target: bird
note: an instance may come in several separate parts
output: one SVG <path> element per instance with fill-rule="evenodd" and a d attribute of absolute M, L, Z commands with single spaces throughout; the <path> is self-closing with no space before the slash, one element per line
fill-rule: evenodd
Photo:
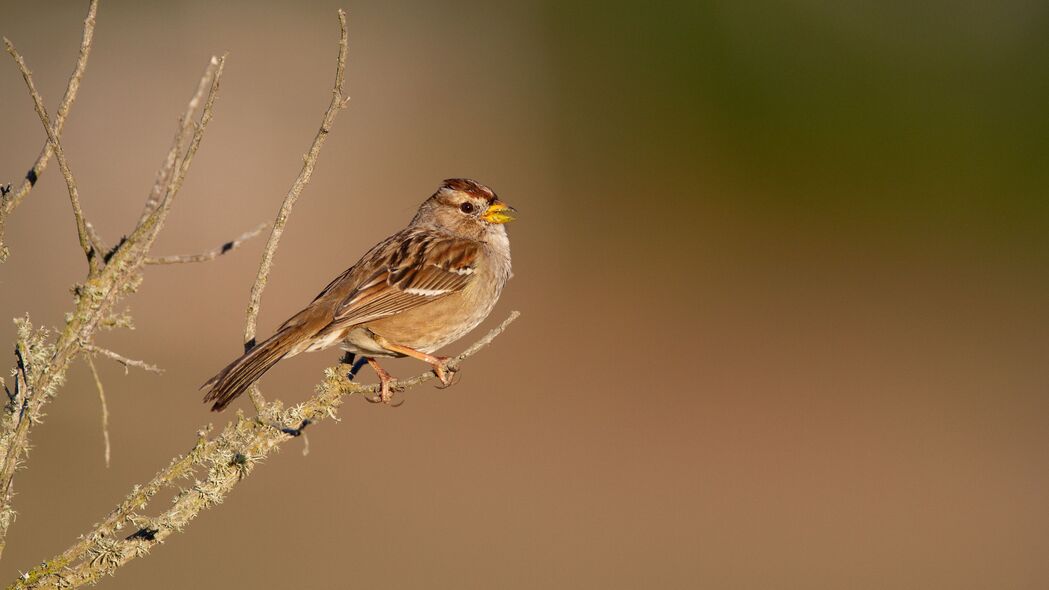
<path fill-rule="evenodd" d="M 391 376 L 375 359 L 406 356 L 428 363 L 445 388 L 452 383 L 453 371 L 448 365 L 449 358 L 432 353 L 457 340 L 481 323 L 492 311 L 512 273 L 509 238 L 504 225 L 514 219 L 515 209 L 501 200 L 491 189 L 472 179 L 454 178 L 444 180 L 436 191 L 423 202 L 407 227 L 378 243 L 347 270 L 330 282 L 307 306 L 283 323 L 270 337 L 246 351 L 201 386 L 206 393 L 204 403 L 213 402 L 211 411 L 222 411 L 280 360 L 304 353 L 340 346 L 347 353 L 365 358 L 380 380 L 379 394 L 367 400 L 390 405 L 392 399 Z"/>

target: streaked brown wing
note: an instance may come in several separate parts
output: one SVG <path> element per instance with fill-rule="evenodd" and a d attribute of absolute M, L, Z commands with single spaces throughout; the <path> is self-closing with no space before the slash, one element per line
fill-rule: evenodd
<path fill-rule="evenodd" d="M 473 277 L 480 248 L 478 243 L 445 235 L 417 230 L 399 235 L 401 239 L 389 240 L 373 252 L 375 263 L 366 265 L 374 270 L 343 301 L 336 309 L 332 323 L 344 326 L 354 325 L 388 316 L 432 302 L 463 289 Z"/>

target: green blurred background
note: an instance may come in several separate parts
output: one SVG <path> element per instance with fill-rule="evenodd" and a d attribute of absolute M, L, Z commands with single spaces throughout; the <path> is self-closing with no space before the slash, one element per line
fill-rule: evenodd
<path fill-rule="evenodd" d="M 139 2 L 102 0 L 91 61 L 63 138 L 88 216 L 111 241 L 133 226 L 176 121 L 210 54 L 231 51 L 217 112 L 156 253 L 187 253 L 210 248 L 275 215 L 328 102 L 337 38 L 335 8 L 350 10 L 349 109 L 341 115 L 287 230 L 263 304 L 260 333 L 267 334 L 376 241 L 402 226 L 443 177 L 467 176 L 486 182 L 522 212 L 511 228 L 516 273 L 489 324 L 518 308 L 523 318 L 466 367 L 456 388 L 412 390 L 398 411 L 349 400 L 340 417 L 310 430 L 310 455 L 295 441 L 153 555 L 123 568 L 106 586 L 476 588 L 1043 588 L 1049 585 L 1049 374 L 1049 208 L 1042 194 L 1049 178 L 1049 6 L 1039 2 L 491 3 L 487 2 Z M 103 364 L 112 422 L 113 466 L 104 469 L 96 393 L 81 363 L 34 436 L 29 468 L 15 479 L 17 516 L 0 567 L 5 580 L 65 548 L 127 493 L 192 444 L 195 429 L 215 419 L 199 401 L 198 385 L 236 354 L 261 240 L 211 264 L 150 268 L 140 292 L 129 300 L 137 330 L 101 335 L 99 344 L 166 367 L 162 377 Z M 53 164 L 7 226 L 11 259 L 0 267 L 0 312 L 58 326 L 70 305 L 68 288 L 84 274 L 64 186 Z M 50 107 L 57 103 L 74 59 L 86 2 L 0 3 L 0 28 L 23 52 Z M 0 65 L 0 181 L 19 181 L 45 139 L 14 64 Z M 337 353 L 319 353 L 283 363 L 262 382 L 265 393 L 290 401 L 304 398 Z M 392 369 L 403 376 L 421 368 L 404 361 Z"/>

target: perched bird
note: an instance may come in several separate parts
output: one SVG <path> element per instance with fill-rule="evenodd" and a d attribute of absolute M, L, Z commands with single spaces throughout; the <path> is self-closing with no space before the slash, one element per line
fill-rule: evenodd
<path fill-rule="evenodd" d="M 201 387 L 207 391 L 204 402 L 213 402 L 212 411 L 221 411 L 280 360 L 304 352 L 321 350 L 338 345 L 346 351 L 364 357 L 377 374 L 382 387 L 379 396 L 369 401 L 391 403 L 390 375 L 376 362 L 377 357 L 411 357 L 427 362 L 444 385 L 450 385 L 452 377 L 446 358 L 431 353 L 467 334 L 490 314 L 512 272 L 509 242 L 504 224 L 512 220 L 513 208 L 498 199 L 492 190 L 471 179 L 448 179 L 423 203 L 408 226 L 372 248 L 359 261 L 327 285 L 307 307 L 287 320 L 274 334 L 225 367 Z"/>

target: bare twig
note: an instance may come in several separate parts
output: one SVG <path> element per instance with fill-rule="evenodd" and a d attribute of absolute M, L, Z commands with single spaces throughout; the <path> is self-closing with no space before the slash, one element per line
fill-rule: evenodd
<path fill-rule="evenodd" d="M 82 347 L 85 352 L 92 353 L 96 353 L 111 359 L 123 365 L 125 369 L 126 374 L 129 367 L 135 367 L 146 371 L 158 373 L 163 373 L 164 370 L 155 365 L 149 364 L 143 361 L 128 358 L 110 350 L 89 344 L 84 344 Z"/>
<path fill-rule="evenodd" d="M 78 189 L 67 161 L 58 136 L 52 126 L 41 96 L 37 91 L 30 72 L 23 58 L 17 51 L 9 39 L 4 36 L 3 41 L 7 52 L 14 58 L 25 81 L 34 103 L 35 109 L 44 127 L 66 183 L 72 206 L 80 243 L 91 268 L 91 274 L 97 274 L 101 269 L 103 252 L 95 252 L 88 231 L 79 199 Z"/>
<path fill-rule="evenodd" d="M 220 256 L 239 248 L 246 241 L 259 235 L 269 224 L 263 223 L 254 229 L 241 235 L 236 238 L 208 251 L 202 253 L 191 255 L 176 255 L 161 257 L 147 257 L 144 264 L 153 265 L 159 265 L 200 262 L 205 262 L 214 260 Z"/>
<path fill-rule="evenodd" d="M 98 4 L 98 0 L 91 0 L 84 22 L 80 50 L 76 63 L 68 81 L 65 93 L 55 114 L 53 130 L 56 137 L 60 137 L 69 111 L 76 97 L 92 46 L 93 35 Z M 18 206 L 28 194 L 46 168 L 52 154 L 52 143 L 49 136 L 32 167 L 14 194 L 9 194 L 10 186 L 0 200 L 0 263 L 5 260 L 7 252 L 2 241 L 6 219 L 13 209 Z"/>
<path fill-rule="evenodd" d="M 251 346 L 256 336 L 257 322 L 262 293 L 267 283 L 276 250 L 293 207 L 303 189 L 310 180 L 320 151 L 331 129 L 337 114 L 347 106 L 348 100 L 344 95 L 345 68 L 348 54 L 348 38 L 346 14 L 341 8 L 338 12 L 340 32 L 335 80 L 332 92 L 332 99 L 326 111 L 319 129 L 308 152 L 304 157 L 302 168 L 283 201 L 266 244 L 256 280 L 252 286 L 247 316 L 244 338 L 247 347 Z M 264 401 L 257 387 L 253 384 L 249 390 L 249 395 L 257 412 L 262 409 Z"/>
<path fill-rule="evenodd" d="M 104 455 L 106 468 L 110 468 L 111 448 L 108 426 L 109 420 L 109 415 L 104 388 L 97 370 L 90 355 L 85 357 L 94 379 L 98 393 L 101 407 L 101 424 L 104 441 Z"/>
<path fill-rule="evenodd" d="M 296 437 L 286 428 L 276 427 L 265 421 L 238 416 L 214 440 L 207 440 L 203 433 L 190 453 L 175 460 L 147 484 L 134 487 L 125 500 L 105 519 L 65 552 L 43 563 L 9 586 L 8 589 L 72 588 L 97 581 L 133 559 L 144 555 L 172 534 L 180 531 L 203 510 L 222 502 L 237 484 L 274 450 Z M 315 394 L 303 403 L 285 409 L 276 401 L 268 404 L 267 413 L 275 418 L 277 424 L 292 425 L 313 424 L 335 416 L 346 394 L 377 394 L 379 384 L 362 385 L 347 380 L 340 364 L 328 369 Z M 206 474 L 189 489 L 178 492 L 171 504 L 155 517 L 142 514 L 157 493 L 202 468 L 207 468 Z M 502 323 L 449 362 L 449 366 L 456 367 L 491 343 L 520 314 L 514 310 Z M 432 370 L 415 377 L 393 383 L 399 389 L 407 389 L 436 378 Z M 130 524 L 138 530 L 129 535 L 117 534 Z"/>

